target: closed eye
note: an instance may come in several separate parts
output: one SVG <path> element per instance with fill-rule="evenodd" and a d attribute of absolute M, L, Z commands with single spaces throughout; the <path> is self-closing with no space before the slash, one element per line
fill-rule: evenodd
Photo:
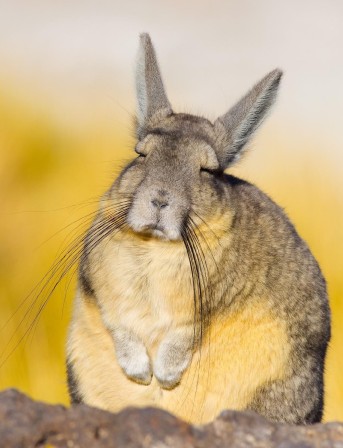
<path fill-rule="evenodd" d="M 141 153 L 143 152 L 138 152 L 137 148 L 135 148 L 135 152 L 139 155 L 138 156 L 143 158 L 146 157 L 146 154 Z"/>
<path fill-rule="evenodd" d="M 208 173 L 212 175 L 215 175 L 218 171 L 219 170 L 214 170 L 206 168 L 200 168 L 200 172 L 204 172 Z"/>

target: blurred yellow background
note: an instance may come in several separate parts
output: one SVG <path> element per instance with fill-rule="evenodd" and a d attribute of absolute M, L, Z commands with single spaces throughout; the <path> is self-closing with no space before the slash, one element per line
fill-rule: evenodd
<path fill-rule="evenodd" d="M 233 172 L 257 184 L 284 208 L 320 263 L 328 283 L 333 317 L 333 335 L 326 367 L 326 420 L 343 420 L 343 301 L 343 188 L 342 181 L 343 143 L 342 120 L 343 96 L 342 25 L 343 3 L 339 1 L 302 1 L 276 2 L 271 0 L 218 2 L 206 1 L 148 1 L 123 3 L 118 0 L 98 2 L 82 1 L 66 2 L 16 1 L 10 2 L 0 1 L 0 239 L 0 388 L 16 387 L 38 399 L 54 403 L 68 403 L 64 361 L 64 344 L 75 282 L 70 278 L 55 291 L 30 334 L 21 342 L 47 294 L 34 303 L 37 292 L 29 293 L 45 275 L 60 252 L 87 226 L 87 219 L 75 222 L 96 209 L 95 198 L 102 193 L 133 154 L 131 118 L 135 111 L 133 68 L 139 32 L 149 31 L 155 44 L 169 97 L 176 110 L 203 114 L 212 119 L 223 112 L 256 81 L 277 65 L 286 71 L 279 99 L 270 117 L 254 140 L 251 151 Z"/>

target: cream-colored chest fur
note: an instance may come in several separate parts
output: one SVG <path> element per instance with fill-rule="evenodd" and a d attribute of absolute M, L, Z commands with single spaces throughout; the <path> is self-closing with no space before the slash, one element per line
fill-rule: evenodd
<path fill-rule="evenodd" d="M 189 263 L 184 246 L 178 242 L 169 242 L 133 237 L 119 237 L 103 243 L 94 253 L 92 263 L 92 280 L 97 296 L 97 301 L 103 312 L 103 317 L 108 327 L 113 328 L 121 326 L 134 331 L 144 342 L 148 348 L 153 348 L 171 327 L 190 322 L 194 318 L 193 305 L 193 295 Z"/>
<path fill-rule="evenodd" d="M 75 303 L 74 316 L 70 327 L 67 347 L 68 357 L 78 383 L 78 389 L 85 402 L 91 405 L 116 412 L 128 406 L 158 406 L 194 423 L 205 423 L 211 421 L 224 409 L 244 409 L 257 389 L 262 385 L 286 375 L 289 361 L 290 347 L 284 321 L 269 313 L 265 300 L 257 300 L 254 306 L 223 319 L 215 320 L 202 345 L 202 349 L 197 351 L 179 386 L 170 391 L 163 390 L 155 379 L 147 386 L 138 384 L 128 379 L 119 366 L 115 354 L 112 335 L 103 326 L 103 317 L 95 304 L 78 294 Z"/>
<path fill-rule="evenodd" d="M 201 345 L 201 349 L 196 350 L 180 384 L 172 390 L 163 390 L 154 376 L 150 385 L 142 385 L 128 379 L 120 367 L 115 352 L 112 334 L 108 328 L 123 325 L 135 332 L 143 340 L 152 356 L 170 327 L 192 322 L 194 317 L 193 295 L 189 264 L 182 244 L 131 240 L 127 237 L 103 243 L 93 254 L 91 276 L 98 300 L 94 302 L 79 292 L 75 301 L 74 315 L 70 326 L 67 351 L 78 385 L 79 392 L 86 403 L 116 412 L 127 406 L 157 406 L 172 412 L 189 421 L 200 423 L 208 422 L 226 408 L 245 409 L 256 390 L 262 385 L 287 375 L 290 352 L 290 346 L 285 322 L 270 310 L 268 297 L 254 297 L 241 309 L 234 312 L 222 309 L 214 319 Z"/>

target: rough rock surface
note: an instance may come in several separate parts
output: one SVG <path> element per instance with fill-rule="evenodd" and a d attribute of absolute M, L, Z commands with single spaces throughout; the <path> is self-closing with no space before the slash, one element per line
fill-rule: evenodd
<path fill-rule="evenodd" d="M 202 426 L 192 426 L 161 410 L 151 408 L 141 409 L 129 408 L 117 414 L 110 413 L 83 405 L 67 408 L 60 406 L 54 406 L 34 401 L 18 391 L 11 389 L 0 393 L 0 448 L 13 447 L 17 448 L 44 447 L 48 448 L 57 447 L 78 448 L 116 447 L 191 448 L 221 447 L 240 448 L 258 447 L 301 448 L 318 447 L 322 448 L 331 447 L 343 448 L 343 423 L 332 423 L 309 426 L 292 426 L 280 424 L 272 424 L 257 414 L 250 412 L 224 411 L 213 423 Z"/>

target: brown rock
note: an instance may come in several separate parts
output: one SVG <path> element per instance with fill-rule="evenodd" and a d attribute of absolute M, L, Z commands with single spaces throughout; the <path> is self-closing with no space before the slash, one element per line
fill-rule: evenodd
<path fill-rule="evenodd" d="M 293 426 L 271 423 L 255 413 L 249 412 L 225 411 L 212 423 L 204 426 L 192 426 L 161 410 L 151 408 L 141 409 L 129 408 L 117 414 L 110 413 L 83 405 L 66 408 L 62 406 L 54 406 L 34 401 L 18 391 L 11 389 L 0 393 L 0 448 L 60 447 L 75 448 L 121 447 L 186 448 L 195 447 L 199 448 L 216 447 L 244 448 L 255 447 L 304 448 L 317 447 L 343 448 L 343 423 L 320 424 L 311 426 Z"/>

